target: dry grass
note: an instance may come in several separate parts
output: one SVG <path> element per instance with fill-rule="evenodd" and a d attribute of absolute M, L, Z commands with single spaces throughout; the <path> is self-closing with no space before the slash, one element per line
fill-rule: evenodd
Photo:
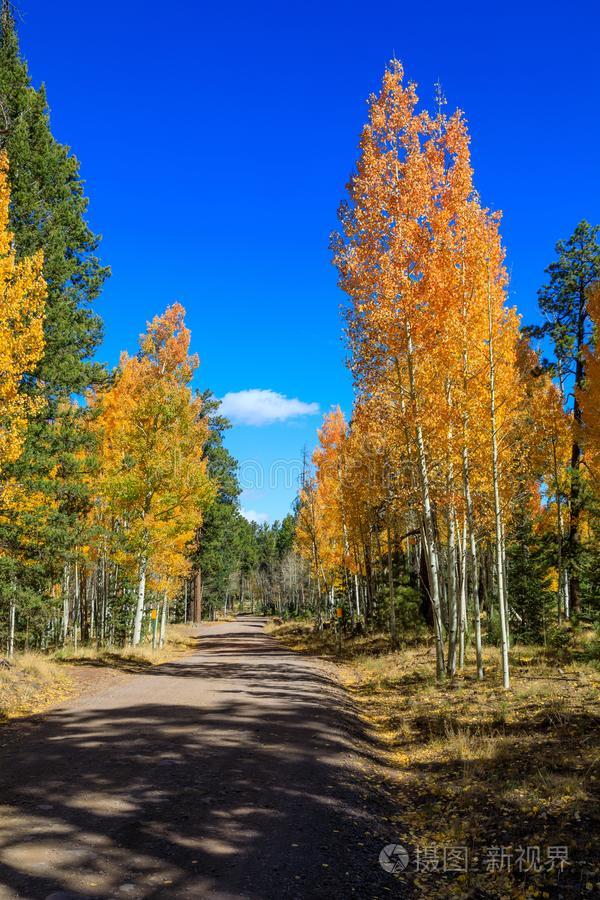
<path fill-rule="evenodd" d="M 42 710 L 68 696 L 72 688 L 72 681 L 68 673 L 62 669 L 51 657 L 37 653 L 27 652 L 13 656 L 10 668 L 0 668 L 0 721 L 31 714 Z"/>
<path fill-rule="evenodd" d="M 288 623 L 273 629 L 275 635 L 293 649 L 328 657 L 340 666 L 340 676 L 383 752 L 384 769 L 365 775 L 393 796 L 397 812 L 397 834 L 389 837 L 414 848 L 465 846 L 478 867 L 467 874 L 417 874 L 414 882 L 421 897 L 587 897 L 600 891 L 600 819 L 598 801 L 600 778 L 600 677 L 597 669 L 576 646 L 571 657 L 554 660 L 537 647 L 519 647 L 513 650 L 513 687 L 508 694 L 501 689 L 498 652 L 493 648 L 486 650 L 486 681 L 478 683 L 472 660 L 460 676 L 441 686 L 433 678 L 435 660 L 432 646 L 407 641 L 403 650 L 391 652 L 384 634 L 346 640 L 341 659 L 336 653 L 333 634 L 316 634 L 308 623 Z M 487 872 L 486 848 L 497 846 L 512 848 L 540 847 L 543 862 L 550 846 L 567 845 L 569 864 L 562 873 L 509 871 Z"/>
<path fill-rule="evenodd" d="M 0 668 L 0 722 L 40 712 L 78 692 L 80 679 L 77 666 L 111 669 L 129 673 L 137 673 L 148 667 L 167 662 L 193 649 L 196 645 L 193 626 L 176 625 L 168 629 L 165 647 L 154 650 L 147 644 L 136 647 L 115 648 L 77 647 L 67 647 L 50 654 L 28 652 L 14 655 L 10 668 Z"/>
<path fill-rule="evenodd" d="M 62 663 L 95 665 L 113 667 L 128 671 L 137 671 L 153 665 L 158 665 L 169 661 L 181 654 L 187 652 L 196 646 L 196 627 L 189 625 L 171 625 L 167 630 L 165 647 L 153 649 L 150 643 L 145 643 L 138 646 L 110 647 L 80 646 L 75 649 L 72 645 L 54 652 L 54 659 Z"/>

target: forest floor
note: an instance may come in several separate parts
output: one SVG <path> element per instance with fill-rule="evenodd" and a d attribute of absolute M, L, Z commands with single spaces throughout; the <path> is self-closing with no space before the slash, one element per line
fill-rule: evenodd
<path fill-rule="evenodd" d="M 498 653 L 486 650 L 486 680 L 478 683 L 472 660 L 461 675 L 442 685 L 435 684 L 435 650 L 428 644 L 406 641 L 402 649 L 392 652 L 386 635 L 346 639 L 340 654 L 333 631 L 316 632 L 312 623 L 295 621 L 271 627 L 272 633 L 288 648 L 326 659 L 336 667 L 338 677 L 384 756 L 385 764 L 365 776 L 391 799 L 396 842 L 406 847 L 410 860 L 404 873 L 397 875 L 401 884 L 411 883 L 421 898 L 479 897 L 519 898 L 600 896 L 600 718 L 600 677 L 597 648 L 588 644 L 554 657 L 538 647 L 515 647 L 512 651 L 512 689 L 506 693 L 501 687 Z"/>
<path fill-rule="evenodd" d="M 190 651 L 197 645 L 194 638 L 198 628 L 191 626 L 178 625 L 169 627 L 165 647 L 153 650 L 147 643 L 138 647 L 112 648 L 100 648 L 93 646 L 66 647 L 50 653 L 34 652 L 16 653 L 10 661 L 10 666 L 0 666 L 0 722 L 41 712 L 69 698 L 98 689 L 118 677 L 120 673 L 133 674 L 141 672 L 150 666 L 159 665 Z"/>

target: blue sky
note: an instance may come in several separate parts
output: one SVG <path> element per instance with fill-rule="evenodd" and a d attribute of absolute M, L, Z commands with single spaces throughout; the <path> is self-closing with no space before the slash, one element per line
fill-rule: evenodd
<path fill-rule="evenodd" d="M 503 233 L 511 275 L 511 298 L 528 321 L 536 316 L 536 294 L 557 239 L 568 236 L 580 218 L 600 222 L 600 125 L 597 66 L 600 14 L 596 4 L 512 3 L 492 4 L 376 2 L 292 3 L 158 3 L 19 0 L 21 44 L 35 82 L 46 81 L 54 133 L 79 155 L 90 201 L 90 222 L 104 237 L 101 254 L 114 272 L 97 306 L 106 323 L 106 338 L 99 357 L 114 365 L 121 349 L 133 349 L 146 321 L 176 299 L 184 304 L 201 364 L 198 382 L 221 397 L 243 391 L 266 391 L 227 400 L 244 422 L 230 431 L 227 444 L 241 463 L 244 508 L 271 520 L 284 515 L 293 499 L 303 446 L 313 447 L 321 413 L 337 403 L 349 411 L 352 386 L 344 362 L 339 306 L 342 299 L 328 252 L 328 235 L 336 223 L 336 210 L 353 165 L 369 92 L 376 90 L 387 59 L 396 54 L 428 103 L 439 78 L 451 108 L 462 106 L 470 123 L 476 182 L 485 204 L 504 211 Z M 273 393 L 301 401 L 291 410 Z"/>

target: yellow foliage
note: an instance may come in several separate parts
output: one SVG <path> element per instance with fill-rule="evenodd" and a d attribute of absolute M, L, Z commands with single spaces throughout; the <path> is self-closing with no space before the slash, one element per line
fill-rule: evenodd
<path fill-rule="evenodd" d="M 44 346 L 43 322 L 46 293 L 46 285 L 42 274 L 43 258 L 41 251 L 17 262 L 13 242 L 13 236 L 9 229 L 9 210 L 10 198 L 8 178 L 8 160 L 6 154 L 0 154 L 0 411 L 0 474 L 8 463 L 15 461 L 21 455 L 27 423 L 31 415 L 39 409 L 39 403 L 23 390 L 23 377 L 33 372 L 42 355 Z"/>
<path fill-rule="evenodd" d="M 187 575 L 189 567 L 186 552 L 202 521 L 202 512 L 214 497 L 214 487 L 207 475 L 204 454 L 208 425 L 202 414 L 200 397 L 193 395 L 189 382 L 198 363 L 197 358 L 188 354 L 190 333 L 184 324 L 184 309 L 177 303 L 149 324 L 147 333 L 140 338 L 141 352 L 136 356 L 123 355 L 113 383 L 109 389 L 89 399 L 97 414 L 93 424 L 100 444 L 100 470 L 96 486 L 98 498 L 94 513 L 98 521 L 117 538 L 114 557 L 134 567 L 142 556 L 150 563 L 149 575 L 156 587 L 171 593 L 174 578 Z"/>

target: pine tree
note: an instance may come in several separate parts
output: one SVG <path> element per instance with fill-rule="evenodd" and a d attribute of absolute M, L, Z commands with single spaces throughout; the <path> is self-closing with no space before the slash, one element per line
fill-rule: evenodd
<path fill-rule="evenodd" d="M 90 359 L 101 339 L 101 320 L 90 308 L 109 272 L 95 256 L 99 239 L 85 222 L 87 205 L 77 159 L 52 136 L 45 88 L 33 88 L 26 63 L 21 57 L 9 0 L 3 0 L 0 23 L 0 148 L 7 152 L 11 163 L 9 173 L 11 195 L 10 222 L 17 259 L 23 259 L 40 250 L 43 254 L 43 274 L 48 288 L 44 329 L 44 353 L 27 379 L 27 389 L 41 411 L 29 423 L 23 453 L 13 467 L 12 477 L 22 486 L 25 496 L 39 498 L 39 502 L 27 506 L 17 521 L 11 511 L 2 522 L 2 542 L 8 552 L 24 560 L 18 578 L 23 588 L 49 599 L 53 584 L 60 583 L 67 560 L 77 557 L 85 537 L 83 523 L 90 502 L 85 477 L 89 433 L 84 426 L 86 413 L 72 400 L 104 377 L 102 367 Z"/>
<path fill-rule="evenodd" d="M 276 543 L 278 556 L 280 559 L 293 550 L 296 525 L 296 519 L 294 515 L 288 514 L 281 522 L 278 530 Z"/>
<path fill-rule="evenodd" d="M 24 498 L 21 486 L 5 474 L 22 453 L 27 426 L 31 416 L 39 409 L 39 402 L 24 390 L 24 382 L 43 354 L 43 318 L 46 290 L 42 275 L 43 257 L 40 251 L 17 262 L 13 246 L 13 238 L 8 228 L 9 208 L 8 163 L 5 154 L 0 154 L 0 493 L 3 507 L 11 521 L 24 514 L 28 504 L 35 506 L 35 497 Z M 0 600 L 5 601 L 8 609 L 8 653 L 13 654 L 18 610 L 23 603 L 24 596 L 15 579 L 17 559 L 3 551 L 0 555 Z"/>
<path fill-rule="evenodd" d="M 598 563 L 600 555 L 600 282 L 596 282 L 588 293 L 588 308 L 594 327 L 593 338 L 586 349 L 585 360 L 586 376 L 584 389 L 578 394 L 583 416 L 583 423 L 582 435 L 585 446 L 585 468 L 587 475 L 587 521 L 588 531 L 586 545 L 588 552 L 584 554 L 582 569 L 582 593 L 596 618 L 600 607 L 600 567 Z"/>
<path fill-rule="evenodd" d="M 530 328 L 529 332 L 536 337 L 550 337 L 553 344 L 556 361 L 553 367 L 560 379 L 565 394 L 573 392 L 573 433 L 571 459 L 570 517 L 567 541 L 567 557 L 569 568 L 570 603 L 574 613 L 581 610 L 580 572 L 581 564 L 581 523 L 584 493 L 581 474 L 582 455 L 581 432 L 583 420 L 579 397 L 585 383 L 585 351 L 591 335 L 591 321 L 588 309 L 588 292 L 592 284 L 600 278 L 600 246 L 598 242 L 599 226 L 592 227 L 585 220 L 578 224 L 570 239 L 556 243 L 557 259 L 546 270 L 551 279 L 539 292 L 539 306 L 547 321 L 541 326 Z"/>
<path fill-rule="evenodd" d="M 508 590 L 516 620 L 515 630 L 521 640 L 532 643 L 543 642 L 546 638 L 548 627 L 556 621 L 552 617 L 555 604 L 550 589 L 548 548 L 534 531 L 532 511 L 526 507 L 521 507 L 516 513 L 512 540 L 507 549 L 507 564 Z"/>
<path fill-rule="evenodd" d="M 230 426 L 227 419 L 219 414 L 219 403 L 209 390 L 202 394 L 202 416 L 208 421 L 209 429 L 205 452 L 207 464 L 207 474 L 216 487 L 216 499 L 206 511 L 197 536 L 197 550 L 192 559 L 193 569 L 199 573 L 204 608 L 212 611 L 219 605 L 224 605 L 231 575 L 239 565 L 241 556 L 241 517 L 238 504 L 240 488 L 237 476 L 237 463 L 223 444 L 223 434 Z"/>
<path fill-rule="evenodd" d="M 600 282 L 596 282 L 588 293 L 588 306 L 594 332 L 593 338 L 586 347 L 585 358 L 586 379 L 582 390 L 580 390 L 577 399 L 582 409 L 584 426 L 583 431 L 587 460 L 587 466 L 591 474 L 592 489 L 597 493 L 600 486 L 600 476 L 598 471 L 600 460 Z"/>
<path fill-rule="evenodd" d="M 21 57 L 9 0 L 3 0 L 0 39 L 0 148 L 7 152 L 10 162 L 11 211 L 10 218 L 18 258 L 30 255 L 40 249 L 44 251 L 44 272 L 48 293 L 45 326 L 45 353 L 37 368 L 37 377 L 47 395 L 54 400 L 82 392 L 101 375 L 100 367 L 89 360 L 102 337 L 101 319 L 91 311 L 90 303 L 97 297 L 109 271 L 102 266 L 95 254 L 99 241 L 85 221 L 88 202 L 84 195 L 78 161 L 68 148 L 55 140 L 51 131 L 45 88 L 36 89 L 32 86 L 26 63 Z"/>

